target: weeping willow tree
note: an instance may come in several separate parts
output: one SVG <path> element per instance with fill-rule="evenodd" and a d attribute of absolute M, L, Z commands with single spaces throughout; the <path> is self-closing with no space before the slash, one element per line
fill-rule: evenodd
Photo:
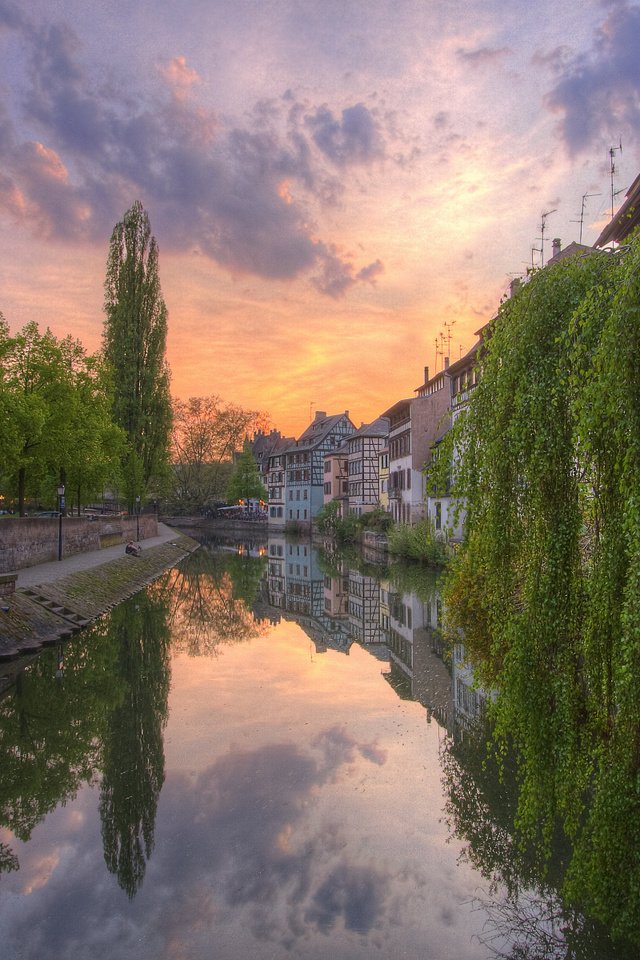
<path fill-rule="evenodd" d="M 640 240 L 622 249 L 567 259 L 536 273 L 500 310 L 490 329 L 480 382 L 466 413 L 457 423 L 451 441 L 463 452 L 455 480 L 458 495 L 467 502 L 467 537 L 451 568 L 446 593 L 450 631 L 457 636 L 462 632 L 482 683 L 499 692 L 492 708 L 496 741 L 503 750 L 512 745 L 518 757 L 520 787 L 516 825 L 523 843 L 534 844 L 544 860 L 558 826 L 574 841 L 574 855 L 567 872 L 566 892 L 620 932 L 640 940 Z"/>

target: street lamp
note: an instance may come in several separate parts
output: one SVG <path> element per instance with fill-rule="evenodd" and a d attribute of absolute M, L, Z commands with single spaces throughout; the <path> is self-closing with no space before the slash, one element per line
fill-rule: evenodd
<path fill-rule="evenodd" d="M 139 523 L 140 505 L 140 497 L 138 494 L 135 499 L 136 505 L 136 528 L 137 540 L 139 543 L 140 537 Z"/>
<path fill-rule="evenodd" d="M 60 484 L 57 489 L 58 502 L 59 520 L 58 543 L 58 561 L 62 560 L 63 545 L 62 532 L 62 521 L 63 511 L 65 504 L 64 493 L 65 495 L 65 488 L 64 484 Z"/>

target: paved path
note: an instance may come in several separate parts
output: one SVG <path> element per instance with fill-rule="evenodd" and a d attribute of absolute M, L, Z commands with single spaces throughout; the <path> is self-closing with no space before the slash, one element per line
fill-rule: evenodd
<path fill-rule="evenodd" d="M 17 575 L 16 588 L 23 588 L 52 582 L 72 573 L 92 568 L 124 555 L 125 544 L 119 544 L 94 551 L 76 554 L 58 561 L 52 561 L 39 564 L 16 571 Z M 180 538 L 179 532 L 162 523 L 158 523 L 158 535 L 141 541 L 142 550 Z"/>

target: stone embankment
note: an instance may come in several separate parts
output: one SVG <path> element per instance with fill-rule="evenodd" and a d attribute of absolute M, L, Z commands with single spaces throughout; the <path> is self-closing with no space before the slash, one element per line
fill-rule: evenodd
<path fill-rule="evenodd" d="M 0 660 L 11 660 L 35 653 L 44 646 L 55 644 L 68 638 L 124 600 L 138 592 L 197 548 L 199 544 L 187 536 L 177 534 L 169 541 L 144 549 L 140 556 L 123 555 L 101 564 L 73 572 L 51 581 L 18 588 L 15 592 L 0 597 Z"/>

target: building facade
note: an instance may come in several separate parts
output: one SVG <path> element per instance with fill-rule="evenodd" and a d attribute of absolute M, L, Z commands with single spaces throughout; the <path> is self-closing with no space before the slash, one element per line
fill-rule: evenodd
<path fill-rule="evenodd" d="M 364 424 L 349 437 L 346 444 L 348 452 L 347 464 L 348 474 L 348 513 L 358 516 L 371 511 L 379 504 L 379 451 L 386 446 L 389 429 L 389 420 L 383 416 L 368 424 Z"/>
<path fill-rule="evenodd" d="M 325 454 L 342 446 L 355 429 L 347 412 L 329 416 L 323 411 L 317 411 L 314 420 L 297 441 L 289 444 L 269 458 L 268 478 L 269 500 L 269 526 L 282 526 L 287 523 L 295 523 L 309 528 L 323 505 L 325 480 L 324 469 Z"/>

